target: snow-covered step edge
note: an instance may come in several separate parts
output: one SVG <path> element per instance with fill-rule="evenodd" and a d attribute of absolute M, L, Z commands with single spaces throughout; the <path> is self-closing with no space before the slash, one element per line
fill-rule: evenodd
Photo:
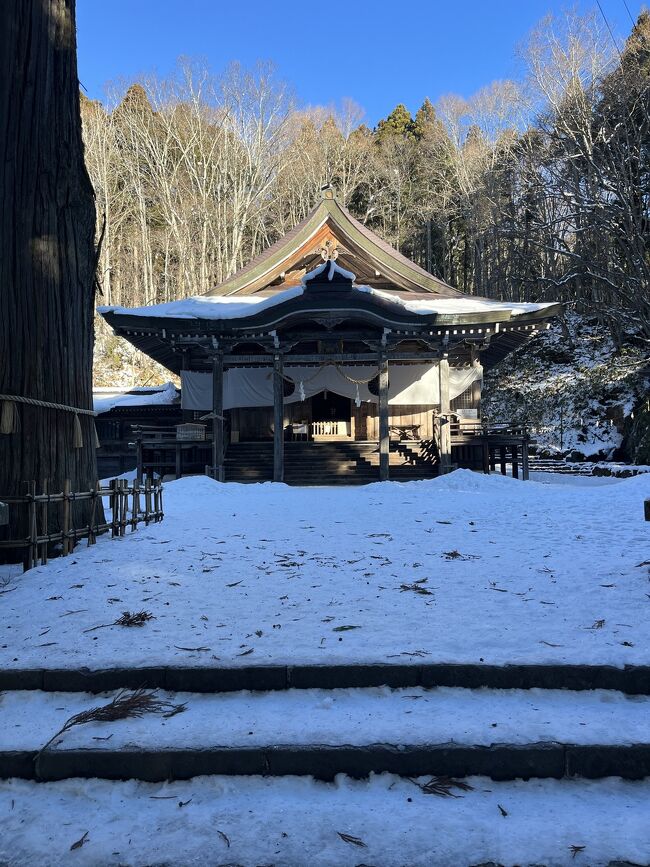
<path fill-rule="evenodd" d="M 614 776 L 634 780 L 650 777 L 650 745 L 568 745 L 548 742 L 522 745 L 496 744 L 487 747 L 450 744 L 392 745 L 388 744 L 350 745 L 285 745 L 244 748 L 218 747 L 199 749 L 144 749 L 140 748 L 49 750 L 40 753 L 20 751 L 0 752 L 0 779 L 15 778 L 43 781 L 54 781 L 79 777 L 118 780 L 136 779 L 146 781 L 184 780 L 204 775 L 263 776 L 309 776 L 329 782 L 342 773 L 356 779 L 364 779 L 373 773 L 390 773 L 409 778 L 427 774 L 454 777 L 484 775 L 496 780 L 578 777 L 594 779 Z"/>
<path fill-rule="evenodd" d="M 424 663 L 360 663 L 345 663 L 288 665 L 284 664 L 242 664 L 230 666 L 199 665 L 146 667 L 22 669 L 3 668 L 0 672 L 0 691 L 41 690 L 52 692 L 100 692 L 124 688 L 165 689 L 175 691 L 214 693 L 253 690 L 365 688 L 380 686 L 403 687 L 442 687 L 512 689 L 529 689 L 533 688 L 583 690 L 602 689 L 620 691 L 630 695 L 650 695 L 650 665 L 628 665 L 624 666 L 557 663 L 530 663 L 495 665 L 480 663 L 438 662 Z"/>
<path fill-rule="evenodd" d="M 608 692 L 464 690 L 451 688 L 393 690 L 385 687 L 365 690 L 292 690 L 283 692 L 207 694 L 159 693 L 156 698 L 168 702 L 168 709 L 185 708 L 172 716 L 156 713 L 109 722 L 84 723 L 56 736 L 70 717 L 108 703 L 115 694 L 98 697 L 86 693 L 5 692 L 0 698 L 3 725 L 0 734 L 0 776 L 48 779 L 96 776 L 105 778 L 180 779 L 202 774 L 310 774 L 327 780 L 342 771 L 358 778 L 384 770 L 405 775 L 432 773 L 460 775 L 482 773 L 501 778 L 574 775 L 597 776 L 616 774 L 636 779 L 650 773 L 650 699 Z M 34 764 L 36 752 L 52 741 L 47 749 Z"/>
<path fill-rule="evenodd" d="M 650 742 L 650 696 L 630 697 L 613 691 L 505 690 L 439 688 L 321 690 L 288 690 L 280 692 L 243 692 L 218 694 L 156 693 L 155 697 L 182 711 L 168 717 L 162 712 L 110 722 L 93 722 L 75 726 L 54 742 L 53 749 L 108 749 L 137 748 L 153 750 L 266 747 L 280 743 L 294 746 L 327 745 L 408 744 L 412 746 L 453 743 L 471 746 L 542 743 L 627 745 Z M 34 692 L 7 692 L 0 695 L 0 750 L 39 750 L 71 717 L 111 701 L 118 693 L 97 696 L 85 693 Z"/>
<path fill-rule="evenodd" d="M 362 782 L 339 776 L 331 785 L 308 778 L 200 777 L 189 781 L 162 784 L 72 780 L 41 785 L 17 780 L 0 783 L 0 862 L 56 867 L 74 858 L 85 865 L 220 864 L 280 864 L 290 867 L 372 864 L 384 867 L 439 864 L 544 864 L 604 867 L 614 861 L 646 864 L 650 847 L 650 825 L 647 821 L 650 781 L 628 782 L 615 779 L 596 781 L 537 780 L 496 783 L 482 776 L 466 779 L 473 788 L 454 799 L 425 794 L 413 782 L 386 774 Z M 83 838 L 84 842 L 71 853 L 71 846 Z"/>

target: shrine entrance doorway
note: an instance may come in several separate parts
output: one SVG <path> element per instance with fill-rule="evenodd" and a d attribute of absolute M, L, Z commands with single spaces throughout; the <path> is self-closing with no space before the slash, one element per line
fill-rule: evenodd
<path fill-rule="evenodd" d="M 323 391 L 311 397 L 311 410 L 312 424 L 311 431 L 313 440 L 326 439 L 349 439 L 351 435 L 351 399 L 337 394 L 331 391 Z"/>

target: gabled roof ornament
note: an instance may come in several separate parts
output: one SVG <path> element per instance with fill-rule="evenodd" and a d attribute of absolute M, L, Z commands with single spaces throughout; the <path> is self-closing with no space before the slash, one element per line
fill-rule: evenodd
<path fill-rule="evenodd" d="M 439 297 L 464 297 L 462 293 L 425 271 L 389 245 L 348 211 L 337 198 L 334 186 L 328 182 L 320 188 L 321 198 L 310 213 L 296 226 L 234 275 L 207 294 L 212 295 L 250 295 L 276 286 L 280 274 L 304 270 L 305 260 L 314 256 L 322 260 L 321 247 L 328 236 L 338 243 L 339 259 L 361 264 L 358 268 L 369 283 L 379 282 L 382 287 L 417 293 L 432 293 Z M 371 277 L 377 270 L 381 276 Z"/>
<path fill-rule="evenodd" d="M 339 254 L 338 244 L 332 239 L 326 239 L 320 250 L 320 255 L 323 261 L 334 261 L 338 258 Z"/>
<path fill-rule="evenodd" d="M 311 290 L 314 284 L 321 287 L 326 284 L 333 289 L 351 289 L 355 279 L 355 274 L 342 268 L 332 259 L 327 259 L 302 277 L 301 284 L 306 289 Z"/>

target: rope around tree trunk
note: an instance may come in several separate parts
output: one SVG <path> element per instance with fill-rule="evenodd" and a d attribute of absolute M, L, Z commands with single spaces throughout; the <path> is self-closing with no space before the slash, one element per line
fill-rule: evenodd
<path fill-rule="evenodd" d="M 6 401 L 16 403 L 21 403 L 36 406 L 41 406 L 47 408 L 56 410 L 72 412 L 76 414 L 81 414 L 94 416 L 98 415 L 94 410 L 84 409 L 62 404 L 21 396 L 0 394 L 0 401 Z"/>
<path fill-rule="evenodd" d="M 98 414 L 93 410 L 75 407 L 63 404 L 15 395 L 0 394 L 1 411 L 0 416 L 0 434 L 10 434 L 18 432 L 20 428 L 19 416 L 16 407 L 16 403 L 32 406 L 41 407 L 54 410 L 73 413 L 73 448 L 83 448 L 83 439 L 79 415 L 86 415 L 94 418 Z M 99 449 L 100 445 L 95 425 L 94 429 L 95 447 Z"/>

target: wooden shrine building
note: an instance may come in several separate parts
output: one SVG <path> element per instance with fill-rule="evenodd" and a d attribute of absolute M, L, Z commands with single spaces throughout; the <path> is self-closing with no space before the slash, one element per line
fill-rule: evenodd
<path fill-rule="evenodd" d="M 307 467 L 327 453 L 330 469 L 339 453 L 339 481 L 360 481 L 365 468 L 370 478 L 415 477 L 460 466 L 487 470 L 499 449 L 515 448 L 523 440 L 516 430 L 488 431 L 481 425 L 481 375 L 532 336 L 559 312 L 560 304 L 503 303 L 462 294 L 405 258 L 355 219 L 327 188 L 319 205 L 299 225 L 228 280 L 206 295 L 138 309 L 103 307 L 99 311 L 118 334 L 180 377 L 184 418 L 210 420 L 204 460 L 217 480 L 271 479 L 310 482 Z M 401 466 L 411 467 L 410 475 L 399 474 Z"/>

